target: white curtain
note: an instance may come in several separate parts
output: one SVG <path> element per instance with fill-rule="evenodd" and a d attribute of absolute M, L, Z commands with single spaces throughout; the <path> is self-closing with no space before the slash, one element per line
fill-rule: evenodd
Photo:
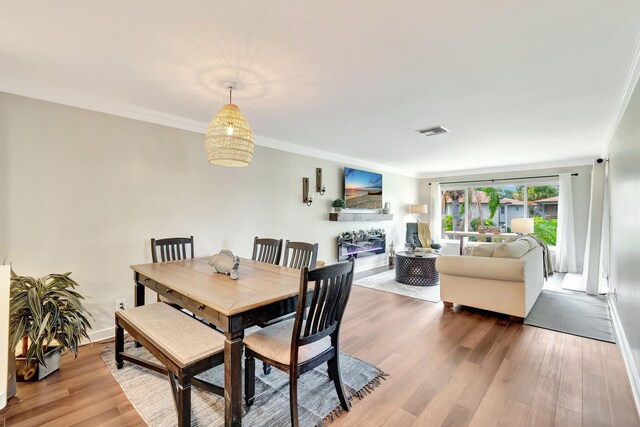
<path fill-rule="evenodd" d="M 609 285 L 608 280 L 610 268 L 609 262 L 610 260 L 610 229 L 610 204 L 609 173 L 608 162 L 606 162 L 604 181 L 604 191 L 603 214 L 602 237 L 601 264 L 601 271 L 600 276 L 601 278 L 599 286 L 599 293 L 601 294 L 609 292 Z"/>
<path fill-rule="evenodd" d="M 435 241 L 439 241 L 442 235 L 442 219 L 441 196 L 441 191 L 439 182 L 432 182 L 430 189 L 429 215 L 430 221 L 430 228 L 432 239 Z"/>
<path fill-rule="evenodd" d="M 595 159 L 592 174 L 591 193 L 588 228 L 584 259 L 584 264 L 582 277 L 580 288 L 586 291 L 587 294 L 594 295 L 598 294 L 600 277 L 600 263 L 603 222 L 604 200 L 604 195 L 606 163 L 603 159 Z"/>
<path fill-rule="evenodd" d="M 558 219 L 556 249 L 556 254 L 554 268 L 557 272 L 567 273 L 577 273 L 577 266 L 575 244 L 575 239 L 572 188 L 572 178 L 570 173 L 561 173 L 559 176 L 559 194 Z"/>

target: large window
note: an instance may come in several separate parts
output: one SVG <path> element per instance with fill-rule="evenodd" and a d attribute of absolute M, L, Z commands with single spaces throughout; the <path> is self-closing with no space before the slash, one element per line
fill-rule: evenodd
<path fill-rule="evenodd" d="M 548 185 L 509 185 L 459 188 L 445 188 L 442 192 L 442 219 L 443 239 L 449 239 L 453 236 L 446 231 L 479 231 L 482 226 L 489 232 L 511 232 L 511 219 L 524 217 L 534 218 L 534 234 L 551 246 L 555 246 L 556 242 L 557 216 L 559 193 L 557 184 L 553 183 Z M 473 236 L 468 240 L 475 241 Z"/>

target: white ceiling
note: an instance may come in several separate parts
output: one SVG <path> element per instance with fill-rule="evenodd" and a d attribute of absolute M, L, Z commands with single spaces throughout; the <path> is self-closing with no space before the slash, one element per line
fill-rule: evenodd
<path fill-rule="evenodd" d="M 602 153 L 634 58 L 640 27 L 640 3 L 636 0 L 605 2 L 597 0 L 456 2 L 434 1 L 302 1 L 296 0 L 204 1 L 26 1 L 0 0 L 0 90 L 102 110 L 131 111 L 185 123 L 195 128 L 205 124 L 227 99 L 220 82 L 230 79 L 240 81 L 241 88 L 234 96 L 257 135 L 423 175 L 551 162 L 567 163 Z M 452 133 L 426 138 L 414 130 L 435 125 L 445 125 Z"/>

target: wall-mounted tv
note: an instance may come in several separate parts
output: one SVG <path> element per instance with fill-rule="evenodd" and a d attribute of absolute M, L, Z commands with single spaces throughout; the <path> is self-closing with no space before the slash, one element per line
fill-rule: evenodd
<path fill-rule="evenodd" d="M 382 174 L 344 167 L 344 188 L 346 204 L 346 208 L 361 209 L 381 209 L 383 204 L 382 199 Z"/>

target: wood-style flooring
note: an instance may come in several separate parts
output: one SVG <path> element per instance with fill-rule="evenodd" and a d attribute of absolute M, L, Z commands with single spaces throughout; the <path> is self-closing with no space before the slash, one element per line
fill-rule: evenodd
<path fill-rule="evenodd" d="M 342 351 L 377 365 L 390 375 L 382 385 L 362 400 L 355 399 L 352 410 L 336 419 L 334 426 L 640 426 L 624 364 L 617 346 L 511 322 L 506 318 L 485 312 L 457 307 L 455 311 L 444 310 L 442 305 L 354 286 L 342 330 Z M 0 416 L 0 426 L 52 426 L 145 425 L 103 363 L 99 355 L 106 343 L 82 347 L 76 360 L 64 355 L 61 369 L 40 383 L 19 383 L 18 396 Z"/>

